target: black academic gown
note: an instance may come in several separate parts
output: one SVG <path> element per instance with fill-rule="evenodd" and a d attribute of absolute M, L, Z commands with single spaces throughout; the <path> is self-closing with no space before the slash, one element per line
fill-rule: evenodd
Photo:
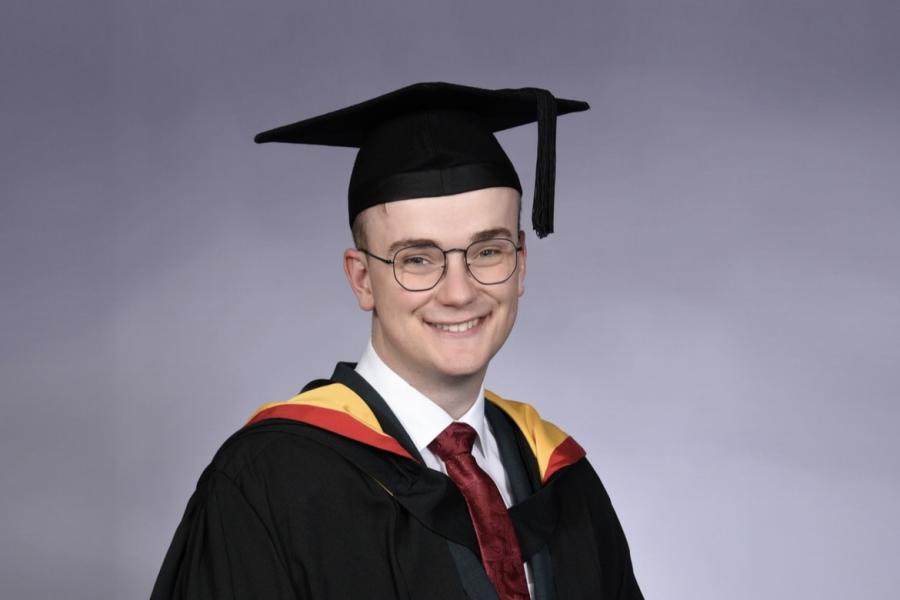
<path fill-rule="evenodd" d="M 423 465 L 412 442 L 382 398 L 346 363 L 339 363 L 330 381 L 321 380 L 306 387 L 340 382 L 367 403 L 384 433 L 396 440 L 412 458 L 405 457 L 294 419 L 266 419 L 241 429 L 225 442 L 201 477 L 163 563 L 150 599 L 372 599 L 496 600 L 495 593 L 481 565 L 477 541 L 463 497 L 448 477 Z M 643 599 L 633 573 L 625 537 L 604 488 L 586 459 L 579 458 L 542 483 L 536 459 L 520 428 L 500 409 L 487 401 L 486 411 L 511 483 L 515 505 L 509 510 L 524 557 L 532 567 L 536 600 L 614 599 L 623 600 Z"/>

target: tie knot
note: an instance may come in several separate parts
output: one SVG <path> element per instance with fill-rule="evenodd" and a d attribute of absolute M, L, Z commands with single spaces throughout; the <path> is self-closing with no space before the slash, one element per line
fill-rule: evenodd
<path fill-rule="evenodd" d="M 442 431 L 427 447 L 445 462 L 451 457 L 464 454 L 470 454 L 476 437 L 476 432 L 470 425 L 459 422 L 454 422 Z"/>

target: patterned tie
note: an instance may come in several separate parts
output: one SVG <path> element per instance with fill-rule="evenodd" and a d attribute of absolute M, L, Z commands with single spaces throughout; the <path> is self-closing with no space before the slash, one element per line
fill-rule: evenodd
<path fill-rule="evenodd" d="M 488 474 L 477 465 L 471 451 L 476 435 L 475 430 L 467 424 L 455 422 L 450 425 L 429 444 L 428 448 L 444 461 L 449 476 L 461 491 L 471 516 L 478 542 L 484 567 L 501 600 L 529 600 L 525 571 L 517 538 L 507 511 L 498 489 Z"/>

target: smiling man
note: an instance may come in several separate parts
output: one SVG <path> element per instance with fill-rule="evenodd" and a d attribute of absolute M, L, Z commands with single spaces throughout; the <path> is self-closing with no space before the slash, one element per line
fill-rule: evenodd
<path fill-rule="evenodd" d="M 345 252 L 345 270 L 362 309 L 374 312 L 372 324 L 373 351 L 388 368 L 454 418 L 459 418 L 479 395 L 489 361 L 507 339 L 516 318 L 518 297 L 524 292 L 525 262 L 524 238 L 518 232 L 518 191 L 507 187 L 493 187 L 447 196 L 399 201 L 370 208 L 357 217 L 365 234 L 366 246 Z M 459 249 L 445 254 L 441 248 Z M 374 250 L 395 258 L 382 258 Z"/>
<path fill-rule="evenodd" d="M 360 104 L 259 134 L 256 140 L 359 147 L 350 183 L 349 218 L 356 246 L 344 252 L 344 271 L 361 309 L 372 312 L 371 340 L 358 363 L 339 363 L 330 379 L 313 381 L 289 401 L 264 405 L 225 443 L 201 477 L 161 569 L 152 598 L 231 598 L 614 599 L 640 599 L 625 538 L 604 488 L 576 442 L 526 404 L 509 401 L 483 388 L 489 362 L 504 344 L 514 324 L 525 283 L 527 250 L 519 223 L 521 186 L 513 167 L 492 132 L 537 121 L 539 139 L 533 222 L 540 238 L 552 231 L 555 116 L 588 108 L 584 102 L 558 99 L 542 89 L 488 90 L 442 83 L 417 84 Z"/>

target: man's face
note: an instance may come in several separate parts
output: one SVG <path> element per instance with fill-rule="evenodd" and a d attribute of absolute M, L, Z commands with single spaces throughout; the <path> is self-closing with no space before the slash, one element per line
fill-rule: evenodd
<path fill-rule="evenodd" d="M 349 266 L 348 273 L 362 308 L 374 311 L 372 338 L 375 349 L 388 366 L 417 387 L 448 383 L 458 378 L 483 377 L 489 361 L 505 342 L 516 319 L 518 298 L 524 292 L 525 250 L 518 253 L 518 269 L 507 281 L 494 285 L 479 284 L 466 270 L 462 253 L 449 253 L 444 277 L 432 290 L 415 292 L 405 290 L 395 280 L 391 266 L 358 254 L 355 260 L 359 270 L 354 277 Z M 444 249 L 465 248 L 474 241 L 486 237 L 503 237 L 525 246 L 517 229 L 519 193 L 511 188 L 488 188 L 450 196 L 399 201 L 370 208 L 358 217 L 364 220 L 367 250 L 379 256 L 391 258 L 398 247 L 427 240 Z"/>

